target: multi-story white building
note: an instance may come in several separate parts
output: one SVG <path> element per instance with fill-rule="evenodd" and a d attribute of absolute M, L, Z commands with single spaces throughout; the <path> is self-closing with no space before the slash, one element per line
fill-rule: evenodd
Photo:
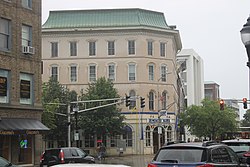
<path fill-rule="evenodd" d="M 42 29 L 42 41 L 43 79 L 44 82 L 48 81 L 50 77 L 57 79 L 60 83 L 77 92 L 84 90 L 88 87 L 88 83 L 95 82 L 98 78 L 103 76 L 113 81 L 115 87 L 121 96 L 129 95 L 145 97 L 146 105 L 142 113 L 139 102 L 136 98 L 131 101 L 132 106 L 128 107 L 122 106 L 122 112 L 125 116 L 128 124 L 126 135 L 120 137 L 126 141 L 126 150 L 125 154 L 152 154 L 163 144 L 167 141 L 176 140 L 177 135 L 176 130 L 176 116 L 179 111 L 179 87 L 177 83 L 178 76 L 177 72 L 176 55 L 178 51 L 182 48 L 179 32 L 174 26 L 168 26 L 163 13 L 140 9 L 107 9 L 105 10 L 86 10 L 64 11 L 51 11 L 47 20 Z M 82 147 L 94 151 L 97 138 L 90 138 L 90 134 L 84 134 L 82 140 Z M 117 145 L 112 137 L 105 143 L 108 149 L 108 154 L 115 154 Z M 159 111 L 164 114 L 161 117 L 161 123 L 157 123 L 158 119 Z M 142 129 L 140 129 L 139 122 L 139 117 L 142 121 Z M 158 134 L 159 127 L 163 133 Z"/>
<path fill-rule="evenodd" d="M 201 57 L 192 49 L 182 49 L 177 55 L 177 61 L 180 63 L 184 63 L 186 66 L 185 70 L 181 73 L 181 77 L 184 87 L 184 91 L 186 96 L 185 99 L 185 106 L 187 107 L 193 105 L 201 105 L 201 102 L 204 98 L 204 70 L 203 61 Z M 193 141 L 195 137 L 190 134 L 187 128 L 185 128 L 185 140 L 190 141 L 188 140 Z"/>

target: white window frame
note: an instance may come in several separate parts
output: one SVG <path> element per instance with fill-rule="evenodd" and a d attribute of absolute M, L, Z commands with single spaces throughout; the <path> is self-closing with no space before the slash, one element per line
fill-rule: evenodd
<path fill-rule="evenodd" d="M 89 56 L 96 56 L 96 41 L 89 41 Z"/>
<path fill-rule="evenodd" d="M 154 81 L 154 73 L 155 69 L 153 64 L 149 64 L 148 66 L 148 70 L 149 74 L 148 72 L 149 76 L 148 74 L 149 78 L 149 81 Z"/>
<path fill-rule="evenodd" d="M 153 41 L 148 41 L 147 45 L 148 43 L 148 54 L 149 56 L 153 56 Z"/>
<path fill-rule="evenodd" d="M 135 55 L 135 53 L 136 45 L 135 40 L 128 40 L 128 54 L 131 55 Z"/>
<path fill-rule="evenodd" d="M 0 69 L 0 84 L 2 84 L 3 88 L 0 88 L 0 93 L 1 91 L 2 96 L 0 96 L 0 103 L 9 103 L 10 93 L 10 72 L 7 70 Z M 7 91 L 6 89 L 6 93 L 4 89 L 5 89 L 4 87 L 6 87 Z M 4 90 L 1 90 L 2 89 Z"/>
<path fill-rule="evenodd" d="M 32 74 L 20 73 L 20 104 L 28 104 L 32 105 L 33 103 L 33 101 L 34 97 L 33 99 L 34 94 L 33 81 L 33 76 Z M 29 89 L 30 93 L 30 97 L 28 98 L 22 98 L 21 95 L 21 82 L 22 80 L 30 82 L 30 91 Z"/>
<path fill-rule="evenodd" d="M 114 63 L 110 63 L 109 65 L 108 63 L 108 79 L 112 81 L 115 81 L 116 79 L 116 67 Z"/>
<path fill-rule="evenodd" d="M 166 43 L 164 42 L 160 42 L 160 56 L 162 57 L 166 57 Z"/>
<path fill-rule="evenodd" d="M 108 44 L 108 54 L 109 56 L 114 55 L 115 55 L 115 41 L 108 41 L 107 44 L 108 42 L 107 46 Z"/>
<path fill-rule="evenodd" d="M 27 25 L 22 25 L 22 46 L 32 46 L 32 27 Z"/>
<path fill-rule="evenodd" d="M 166 82 L 167 80 L 167 66 L 165 65 L 161 65 L 161 70 L 160 68 L 161 76 L 161 80 L 162 82 Z"/>
<path fill-rule="evenodd" d="M 89 82 L 95 82 L 97 79 L 97 68 L 96 64 L 90 64 L 88 67 L 89 71 L 88 69 L 89 73 Z M 90 69 L 93 68 L 94 67 L 94 69 Z"/>
<path fill-rule="evenodd" d="M 129 63 L 128 66 L 128 80 L 131 81 L 135 81 L 136 79 L 136 64 L 134 63 Z"/>
<path fill-rule="evenodd" d="M 55 78 L 55 81 L 59 81 L 59 69 L 58 65 L 51 65 L 51 77 L 54 81 Z M 56 67 L 56 73 L 54 73 L 55 71 L 54 70 Z"/>
<path fill-rule="evenodd" d="M 22 0 L 22 6 L 25 8 L 31 9 L 32 7 L 32 0 Z"/>
<path fill-rule="evenodd" d="M 70 48 L 70 56 L 77 56 L 77 42 L 75 41 L 71 41 L 69 42 Z"/>
<path fill-rule="evenodd" d="M 75 64 L 71 64 L 70 67 L 70 82 L 77 82 L 78 71 L 77 67 L 79 67 Z"/>
<path fill-rule="evenodd" d="M 51 42 L 51 57 L 58 57 L 58 52 L 59 48 L 58 50 L 59 46 L 59 43 L 57 42 Z"/>
<path fill-rule="evenodd" d="M 4 51 L 9 51 L 11 47 L 11 21 L 7 19 L 1 18 L 0 16 L 0 49 Z"/>

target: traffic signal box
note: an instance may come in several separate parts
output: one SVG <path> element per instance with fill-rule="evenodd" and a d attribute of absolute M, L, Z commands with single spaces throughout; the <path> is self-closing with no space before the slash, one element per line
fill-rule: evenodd
<path fill-rule="evenodd" d="M 130 96 L 127 96 L 126 94 L 126 107 L 130 106 Z"/>
<path fill-rule="evenodd" d="M 224 110 L 224 100 L 222 98 L 219 103 L 220 103 L 220 110 Z"/>
<path fill-rule="evenodd" d="M 247 109 L 247 98 L 243 98 L 243 108 L 246 109 Z"/>
<path fill-rule="evenodd" d="M 145 98 L 141 97 L 140 98 L 141 109 L 142 108 L 146 107 L 145 106 Z"/>

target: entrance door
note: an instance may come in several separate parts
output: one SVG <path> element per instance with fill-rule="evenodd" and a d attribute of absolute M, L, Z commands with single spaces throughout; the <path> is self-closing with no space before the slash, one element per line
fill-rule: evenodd
<path fill-rule="evenodd" d="M 153 148 L 154 154 L 157 153 L 158 149 L 159 151 L 159 143 L 158 145 L 159 141 L 159 137 L 160 137 L 160 147 L 164 145 L 165 141 L 165 132 L 164 128 L 160 127 L 162 128 L 162 132 L 159 136 L 158 132 L 158 127 L 155 127 L 153 131 Z"/>

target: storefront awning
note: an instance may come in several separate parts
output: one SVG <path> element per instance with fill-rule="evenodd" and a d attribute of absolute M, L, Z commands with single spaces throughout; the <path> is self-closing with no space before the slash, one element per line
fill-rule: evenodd
<path fill-rule="evenodd" d="M 1 118 L 0 121 L 0 134 L 9 134 L 9 135 L 22 133 L 31 134 L 38 134 L 42 131 L 47 131 L 50 129 L 48 128 L 38 120 L 34 119 L 16 118 Z"/>

